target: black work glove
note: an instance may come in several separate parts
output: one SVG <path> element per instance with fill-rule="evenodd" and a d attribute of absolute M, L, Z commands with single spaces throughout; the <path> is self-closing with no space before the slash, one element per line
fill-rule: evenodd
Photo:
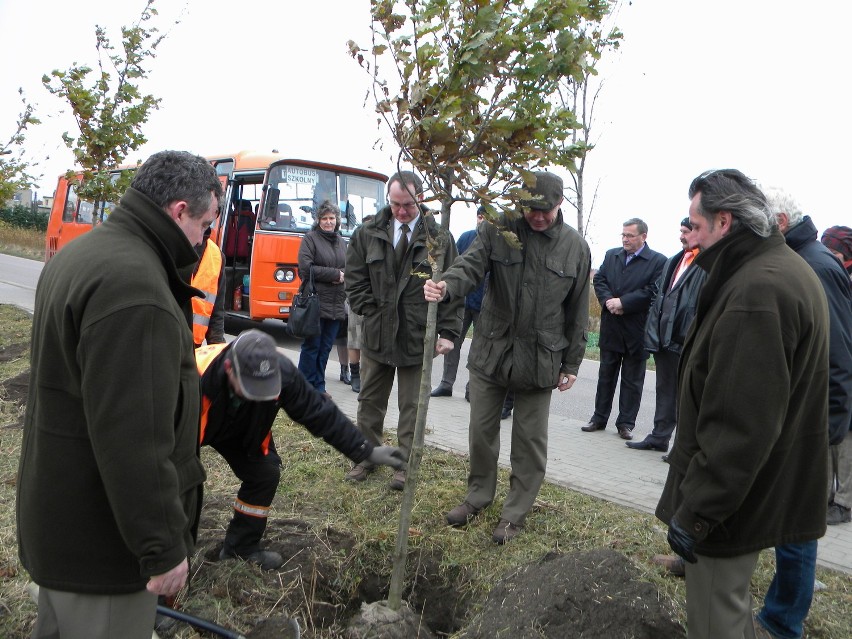
<path fill-rule="evenodd" d="M 696 540 L 685 531 L 679 524 L 676 519 L 672 518 L 669 524 L 669 529 L 667 537 L 667 541 L 674 552 L 686 561 L 690 563 L 697 563 L 697 559 L 694 553 L 694 548 Z"/>
<path fill-rule="evenodd" d="M 368 458 L 369 462 L 375 465 L 383 465 L 390 466 L 398 470 L 405 470 L 407 461 L 399 448 L 388 446 L 379 446 L 374 448 Z"/>

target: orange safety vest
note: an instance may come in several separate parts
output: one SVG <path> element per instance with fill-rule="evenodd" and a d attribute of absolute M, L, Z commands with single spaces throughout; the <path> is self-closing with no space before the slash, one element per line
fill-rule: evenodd
<path fill-rule="evenodd" d="M 195 353 L 197 369 L 201 378 L 209 366 L 229 345 L 228 343 L 202 346 L 196 349 Z M 202 407 L 199 431 L 199 445 L 203 445 L 208 419 L 209 410 L 212 404 L 212 400 L 202 393 Z M 264 455 L 268 455 L 271 436 L 271 429 L 261 444 L 261 449 Z"/>
<path fill-rule="evenodd" d="M 215 242 L 208 238 L 206 242 L 206 246 L 196 272 L 193 276 L 191 282 L 192 286 L 199 289 L 204 293 L 204 297 L 192 297 L 193 325 L 193 338 L 196 346 L 201 345 L 206 336 L 218 292 L 218 286 L 222 263 L 222 254 Z"/>

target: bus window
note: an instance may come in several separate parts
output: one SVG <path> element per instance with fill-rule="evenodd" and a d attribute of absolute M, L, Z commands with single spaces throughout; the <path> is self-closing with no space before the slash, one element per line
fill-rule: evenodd
<path fill-rule="evenodd" d="M 67 193 L 62 219 L 63 222 L 73 222 L 74 220 L 78 200 L 74 183 L 69 183 Z"/>
<path fill-rule="evenodd" d="M 384 183 L 377 180 L 357 176 L 340 174 L 340 207 L 342 215 L 341 222 L 341 231 L 345 236 L 350 236 L 366 215 L 375 215 L 378 210 L 383 207 L 385 202 L 384 193 Z"/>
<path fill-rule="evenodd" d="M 348 237 L 360 223 L 365 215 L 374 214 L 384 205 L 384 183 L 380 180 L 343 173 L 338 173 L 333 170 L 291 165 L 277 165 L 270 170 L 269 186 L 279 189 L 279 212 L 286 211 L 292 215 L 292 221 L 288 218 L 286 223 L 294 225 L 292 230 L 309 231 L 314 222 L 314 212 L 318 206 L 327 200 L 340 206 L 342 215 L 341 232 Z"/>

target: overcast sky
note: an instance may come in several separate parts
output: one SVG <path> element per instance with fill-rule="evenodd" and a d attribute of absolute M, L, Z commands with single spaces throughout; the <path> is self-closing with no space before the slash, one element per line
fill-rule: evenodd
<path fill-rule="evenodd" d="M 852 17 L 850 2 L 830 0 L 811 6 L 768 0 L 637 0 L 621 9 L 617 21 L 626 36 L 620 52 L 600 65 L 605 84 L 596 115 L 597 147 L 588 158 L 587 188 L 598 192 L 588 231 L 595 267 L 606 249 L 620 244 L 621 222 L 636 215 L 649 222 L 649 246 L 669 255 L 678 250 L 678 222 L 687 214 L 689 181 L 705 169 L 735 167 L 766 184 L 783 186 L 796 196 L 819 228 L 851 222 L 843 190 L 852 138 L 847 87 L 852 53 L 844 30 Z M 348 38 L 369 45 L 369 1 L 215 0 L 158 0 L 156 25 L 171 32 L 160 48 L 143 89 L 163 99 L 143 130 L 150 141 L 137 155 L 139 160 L 163 148 L 185 149 L 204 155 L 247 149 L 278 150 L 291 156 L 330 161 L 393 172 L 395 149 L 373 150 L 373 143 L 383 134 L 368 99 L 369 78 L 345 52 Z M 51 195 L 57 175 L 70 167 L 73 158 L 60 139 L 62 131 L 77 132 L 64 104 L 41 88 L 40 77 L 55 68 L 67 69 L 73 62 L 95 64 L 94 25 L 102 24 L 116 45 L 120 44 L 119 26 L 132 22 L 144 7 L 144 1 L 78 0 L 71 4 L 54 0 L 0 0 L 0 38 L 7 56 L 0 70 L 0 137 L 9 136 L 20 108 L 16 91 L 22 86 L 44 123 L 28 135 L 27 151 L 40 163 L 40 195 Z M 454 210 L 452 229 L 456 235 L 473 225 L 472 213 Z"/>

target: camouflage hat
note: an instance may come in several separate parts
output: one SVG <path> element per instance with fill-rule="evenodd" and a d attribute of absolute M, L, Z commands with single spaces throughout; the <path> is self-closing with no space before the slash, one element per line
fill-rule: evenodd
<path fill-rule="evenodd" d="M 525 199 L 520 202 L 522 206 L 537 210 L 551 210 L 558 206 L 562 201 L 563 197 L 563 182 L 561 178 L 554 174 L 544 171 L 538 171 L 533 173 L 536 179 L 535 185 L 525 185 L 525 189 L 533 196 L 531 199 Z"/>

